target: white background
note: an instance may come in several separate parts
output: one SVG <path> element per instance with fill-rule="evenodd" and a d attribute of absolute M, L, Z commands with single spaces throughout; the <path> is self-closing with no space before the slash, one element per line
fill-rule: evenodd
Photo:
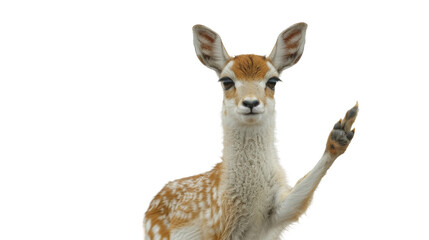
<path fill-rule="evenodd" d="M 230 55 L 253 53 L 262 55 L 269 54 L 279 33 L 294 23 L 303 21 L 308 23 L 307 40 L 303 57 L 298 64 L 282 73 L 283 82 L 276 87 L 278 153 L 292 185 L 315 165 L 323 151 L 325 142 L 331 128 L 357 100 L 362 110 L 355 124 L 356 135 L 348 150 L 333 166 L 323 180 L 306 215 L 286 232 L 284 239 L 428 239 L 429 196 L 428 191 L 428 93 L 429 19 L 424 1 L 112 1 L 79 0 L 73 1 L 15 1 L 0 2 L 0 239 L 143 239 L 142 220 L 151 198 L 169 181 L 207 171 L 220 160 L 222 147 L 220 115 L 222 92 L 215 73 L 200 64 L 195 55 L 191 29 L 194 24 L 204 24 L 219 33 Z"/>

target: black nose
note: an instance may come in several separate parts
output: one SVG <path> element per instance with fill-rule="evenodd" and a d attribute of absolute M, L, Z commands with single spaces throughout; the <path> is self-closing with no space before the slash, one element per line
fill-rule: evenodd
<path fill-rule="evenodd" d="M 242 102 L 243 106 L 250 108 L 251 109 L 252 109 L 257 106 L 258 106 L 260 102 L 258 100 L 254 100 L 248 101 L 250 100 L 245 100 Z"/>

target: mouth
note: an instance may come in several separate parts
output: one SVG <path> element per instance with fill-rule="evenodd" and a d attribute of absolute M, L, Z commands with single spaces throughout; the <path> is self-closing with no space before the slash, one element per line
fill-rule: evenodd
<path fill-rule="evenodd" d="M 250 116 L 257 115 L 260 113 L 251 112 L 243 114 L 243 115 Z"/>
<path fill-rule="evenodd" d="M 265 112 L 263 111 L 254 111 L 253 109 L 247 112 L 241 112 L 240 114 L 244 116 L 250 116 L 248 117 L 253 116 L 261 115 L 261 114 Z"/>
<path fill-rule="evenodd" d="M 242 116 L 246 118 L 258 117 L 262 116 L 265 111 L 262 109 L 237 109 L 237 113 Z"/>

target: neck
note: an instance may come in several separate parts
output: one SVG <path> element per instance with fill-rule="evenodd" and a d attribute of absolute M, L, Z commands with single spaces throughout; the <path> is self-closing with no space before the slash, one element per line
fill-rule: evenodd
<path fill-rule="evenodd" d="M 243 222 L 253 222 L 257 225 L 262 225 L 266 216 L 271 208 L 279 187 L 279 169 L 281 168 L 278 163 L 276 150 L 274 144 L 274 120 L 265 124 L 246 126 L 236 126 L 224 123 L 223 178 L 223 188 L 230 202 L 227 204 L 233 206 L 234 212 L 232 219 Z M 233 231 L 244 232 L 249 226 L 240 226 Z"/>
<path fill-rule="evenodd" d="M 244 183 L 249 184 L 254 184 L 258 182 L 270 181 L 273 171 L 278 165 L 277 153 L 274 142 L 275 142 L 274 131 L 274 116 L 271 120 L 265 121 L 259 125 L 249 125 L 245 126 L 236 124 L 226 124 L 224 120 L 224 145 L 223 156 L 228 182 L 235 185 Z M 252 188 L 252 185 L 247 186 Z"/>
<path fill-rule="evenodd" d="M 274 139 L 274 121 L 267 121 L 258 125 L 254 125 L 224 124 L 224 157 L 226 161 L 237 161 L 236 156 L 246 152 L 247 156 L 246 159 L 251 161 L 254 160 L 265 160 L 263 159 L 258 159 L 247 154 L 255 153 L 255 154 L 264 152 L 275 152 Z"/>

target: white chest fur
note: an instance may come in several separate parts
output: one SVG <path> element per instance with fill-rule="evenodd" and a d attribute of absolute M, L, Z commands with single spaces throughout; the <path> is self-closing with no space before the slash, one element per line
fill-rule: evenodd
<path fill-rule="evenodd" d="M 266 239 L 260 237 L 271 228 L 270 223 L 270 216 L 275 209 L 278 198 L 278 194 L 281 189 L 286 189 L 285 179 L 277 158 L 277 154 L 274 144 L 273 127 L 262 126 L 240 127 L 231 129 L 225 126 L 224 153 L 225 174 L 223 188 L 234 205 L 235 210 L 235 214 L 239 215 L 234 223 L 233 238 L 240 239 Z"/>

